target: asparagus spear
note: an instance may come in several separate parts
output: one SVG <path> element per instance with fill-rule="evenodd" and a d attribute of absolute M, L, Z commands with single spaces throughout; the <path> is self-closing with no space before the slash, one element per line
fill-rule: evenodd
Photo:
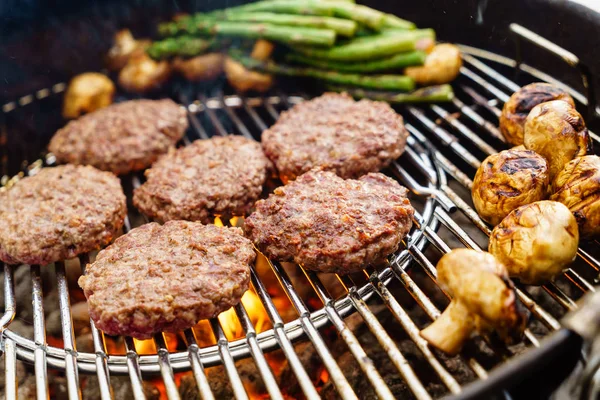
<path fill-rule="evenodd" d="M 255 12 L 262 11 L 280 13 L 331 16 L 335 16 L 352 20 L 363 24 L 375 30 L 381 29 L 384 23 L 385 14 L 377 10 L 364 6 L 345 1 L 294 0 L 265 0 L 223 10 L 226 13 L 249 12 Z"/>
<path fill-rule="evenodd" d="M 373 91 L 346 87 L 334 85 L 327 85 L 327 89 L 338 92 L 346 92 L 356 98 L 366 98 L 374 100 L 383 101 L 390 103 L 409 103 L 440 102 L 448 102 L 452 100 L 454 96 L 452 87 L 445 83 L 444 85 L 425 87 L 409 93 L 393 93 L 378 91 Z"/>
<path fill-rule="evenodd" d="M 330 29 L 343 36 L 353 36 L 357 28 L 357 22 L 350 20 L 330 17 L 301 15 L 283 14 L 264 12 L 242 12 L 227 14 L 226 20 L 231 21 L 239 21 L 267 23 L 277 25 L 298 26 L 316 28 Z"/>
<path fill-rule="evenodd" d="M 412 22 L 402 19 L 392 14 L 385 14 L 384 18 L 383 27 L 387 28 L 409 29 L 408 30 L 416 29 L 416 25 Z"/>
<path fill-rule="evenodd" d="M 365 37 L 352 40 L 347 43 L 327 49 L 318 49 L 313 47 L 299 46 L 293 48 L 299 52 L 309 57 L 328 60 L 345 61 L 350 61 L 371 60 L 388 56 L 398 53 L 415 50 L 415 45 L 416 41 L 414 35 L 408 31 L 403 35 L 379 35 L 371 37 Z"/>
<path fill-rule="evenodd" d="M 149 56 L 155 59 L 163 59 L 175 56 L 180 56 L 189 57 L 201 54 L 210 48 L 214 47 L 217 42 L 215 39 L 205 39 L 189 36 L 179 36 L 181 37 L 169 38 L 155 42 L 146 50 Z"/>
<path fill-rule="evenodd" d="M 322 60 L 312 58 L 301 54 L 293 53 L 287 55 L 287 60 L 304 64 L 322 69 L 332 70 L 342 72 L 346 72 L 369 73 L 396 69 L 414 65 L 423 65 L 425 61 L 427 54 L 421 51 L 410 51 L 412 52 L 399 53 L 390 57 L 369 61 L 354 63 L 350 63 L 338 61 Z"/>
<path fill-rule="evenodd" d="M 263 62 L 231 52 L 231 56 L 247 68 L 262 72 L 280 75 L 300 77 L 311 77 L 331 83 L 376 89 L 406 91 L 414 90 L 414 82 L 411 78 L 401 75 L 366 75 L 343 73 L 312 68 L 301 68 L 278 64 L 271 61 Z"/>
<path fill-rule="evenodd" d="M 320 2 L 316 0 L 265 0 L 246 4 L 240 6 L 232 7 L 222 10 L 218 10 L 209 14 L 218 16 L 224 13 L 247 12 L 257 12 L 261 11 L 292 14 L 303 15 L 310 15 L 333 16 L 334 14 L 333 2 Z"/>
<path fill-rule="evenodd" d="M 335 41 L 336 35 L 335 31 L 328 29 L 323 29 L 299 27 L 293 27 L 260 23 L 242 22 L 216 21 L 211 19 L 199 21 L 188 21 L 185 26 L 185 30 L 189 33 L 194 34 L 198 34 L 245 37 L 255 39 L 259 38 L 291 44 L 300 44 L 322 46 L 332 46 Z"/>

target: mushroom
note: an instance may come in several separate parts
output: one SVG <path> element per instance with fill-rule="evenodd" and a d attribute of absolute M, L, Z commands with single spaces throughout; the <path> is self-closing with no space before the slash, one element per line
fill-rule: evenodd
<path fill-rule="evenodd" d="M 600 234 L 600 157 L 593 155 L 587 155 L 573 160 L 566 164 L 565 168 L 558 174 L 554 182 L 554 192 L 551 196 L 552 200 L 558 201 L 565 205 L 573 214 L 578 222 L 580 235 L 583 237 L 592 237 Z"/>
<path fill-rule="evenodd" d="M 475 208 L 482 219 L 493 225 L 498 224 L 509 212 L 522 205 L 545 199 L 547 195 L 549 180 L 548 168 L 546 160 L 531 150 L 510 149 L 487 157 L 480 166 L 474 178 L 472 190 L 472 198 Z"/>
<path fill-rule="evenodd" d="M 575 104 L 571 96 L 564 90 L 548 83 L 533 83 L 523 87 L 514 93 L 504 105 L 500 119 L 500 130 L 508 143 L 515 145 L 519 145 L 523 144 L 524 136 L 524 127 L 526 119 L 533 107 L 539 104 L 553 100 L 562 100 L 567 102 L 574 108 Z"/>
<path fill-rule="evenodd" d="M 211 80 L 219 76 L 223 71 L 224 56 L 220 53 L 209 53 L 187 59 L 179 58 L 174 59 L 172 64 L 174 70 L 184 76 L 187 80 L 196 82 L 201 81 L 206 81 Z"/>
<path fill-rule="evenodd" d="M 552 183 L 555 177 L 564 167 L 572 159 L 586 155 L 591 149 L 591 142 L 589 134 L 582 117 L 571 104 L 562 100 L 555 100 L 540 104 L 534 107 L 527 117 L 524 129 L 524 144 L 527 149 L 535 151 L 546 159 L 549 165 L 550 182 Z"/>
<path fill-rule="evenodd" d="M 62 114 L 64 118 L 69 119 L 77 118 L 84 113 L 88 113 L 107 106 L 113 102 L 113 98 L 115 91 L 115 85 L 106 75 L 94 72 L 88 72 L 76 76 L 71 80 L 65 94 Z"/>
<path fill-rule="evenodd" d="M 273 77 L 272 75 L 249 70 L 240 63 L 234 60 L 230 57 L 226 57 L 224 65 L 224 70 L 228 81 L 236 90 L 243 92 L 250 90 L 254 90 L 260 92 L 265 92 L 273 85 Z M 270 57 L 274 47 L 272 43 L 261 39 L 256 41 L 251 56 L 260 61 L 265 61 Z"/>
<path fill-rule="evenodd" d="M 171 67 L 168 61 L 156 61 L 151 58 L 144 52 L 131 56 L 125 67 L 119 72 L 118 81 L 121 87 L 130 92 L 139 93 L 145 93 L 158 87 L 168 80 L 171 74 Z"/>
<path fill-rule="evenodd" d="M 127 64 L 130 58 L 134 55 L 143 53 L 147 47 L 151 44 L 151 41 L 146 39 L 136 40 L 129 29 L 124 29 L 119 31 L 115 34 L 113 46 L 110 48 L 106 58 L 106 64 L 109 70 L 114 71 L 119 71 Z"/>
<path fill-rule="evenodd" d="M 489 253 L 466 249 L 455 249 L 442 257 L 437 265 L 438 279 L 439 285 L 452 296 L 452 300 L 444 312 L 429 326 L 421 331 L 421 336 L 433 346 L 451 355 L 458 353 L 467 339 L 476 331 L 483 333 L 494 331 L 498 334 L 499 338 L 508 344 L 516 343 L 522 336 L 527 319 L 526 313 L 521 310 L 513 285 L 508 276 L 505 266 Z"/>
<path fill-rule="evenodd" d="M 539 201 L 515 209 L 494 228 L 490 237 L 489 252 L 505 265 L 510 276 L 519 279 L 523 284 L 540 285 L 552 280 L 567 268 L 576 257 L 579 239 L 579 233 L 576 219 L 565 205 L 554 201 Z"/>
<path fill-rule="evenodd" d="M 405 68 L 405 75 L 412 77 L 417 84 L 425 86 L 448 83 L 452 81 L 458 76 L 462 64 L 462 60 L 459 48 L 454 45 L 445 43 L 434 46 L 430 53 L 427 56 L 424 65 L 420 66 L 414 66 Z"/>

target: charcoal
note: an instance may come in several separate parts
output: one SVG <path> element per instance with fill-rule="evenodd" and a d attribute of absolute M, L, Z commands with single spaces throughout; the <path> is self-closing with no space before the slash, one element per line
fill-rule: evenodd
<path fill-rule="evenodd" d="M 113 390 L 113 395 L 115 400 L 128 400 L 133 398 L 133 393 L 131 383 L 129 376 L 111 376 L 110 383 Z M 82 398 L 85 400 L 96 400 L 101 398 L 99 385 L 97 377 L 93 376 L 86 377 L 87 381 L 82 391 Z M 160 397 L 160 391 L 150 382 L 144 381 L 143 386 L 144 394 L 148 400 L 158 400 Z"/>

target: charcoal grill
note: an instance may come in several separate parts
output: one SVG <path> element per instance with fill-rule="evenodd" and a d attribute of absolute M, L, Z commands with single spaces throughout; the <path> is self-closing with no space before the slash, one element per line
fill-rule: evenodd
<path fill-rule="evenodd" d="M 252 269 L 252 284 L 274 327 L 258 334 L 243 304 L 234 307 L 246 337 L 233 341 L 228 340 L 218 319 L 209 322 L 217 344 L 200 347 L 192 329 L 182 333 L 188 348 L 182 351 L 168 352 L 165 335 L 155 335 L 156 355 L 138 355 L 133 339 L 125 338 L 126 356 L 107 353 L 104 335 L 91 324 L 94 346 L 94 353 L 78 352 L 75 346 L 68 285 L 64 262 L 55 265 L 62 330 L 62 348 L 47 344 L 40 265 L 17 267 L 29 268 L 32 286 L 34 336 L 28 339 L 13 331 L 10 324 L 16 312 L 13 276 L 16 267 L 4 265 L 5 312 L 0 319 L 6 376 L 5 397 L 11 399 L 17 396 L 16 359 L 34 364 L 37 399 L 48 398 L 48 368 L 65 370 L 69 399 L 81 398 L 80 373 L 97 375 L 102 399 L 111 399 L 110 376 L 129 375 L 135 399 L 143 399 L 142 379 L 152 376 L 162 378 L 168 399 L 180 398 L 174 375 L 180 371 L 192 371 L 202 398 L 213 398 L 204 369 L 222 363 L 237 399 L 249 398 L 234 361 L 252 357 L 271 398 L 282 399 L 285 393 L 279 385 L 265 357 L 266 352 L 281 348 L 306 398 L 318 398 L 319 394 L 297 354 L 295 342 L 304 340 L 312 343 L 341 398 L 358 398 L 321 334 L 324 328 L 333 326 L 350 351 L 379 398 L 392 399 L 393 395 L 364 348 L 343 319 L 357 313 L 387 354 L 416 399 L 430 399 L 432 395 L 416 371 L 369 306 L 373 302 L 384 304 L 414 344 L 448 394 L 462 398 L 518 395 L 524 392 L 523 377 L 530 373 L 533 383 L 546 362 L 552 362 L 553 373 L 546 372 L 546 379 L 556 375 L 556 382 L 545 381 L 544 388 L 535 387 L 539 394 L 550 392 L 583 357 L 580 352 L 582 337 L 593 337 L 597 315 L 584 308 L 585 313 L 578 313 L 577 301 L 587 292 L 592 294 L 600 266 L 597 241 L 581 244 L 576 263 L 559 279 L 540 290 L 518 286 L 518 296 L 533 315 L 524 339 L 529 349 L 524 354 L 505 363 L 500 360 L 516 352 L 485 337 L 488 348 L 497 354 L 494 372 L 478 353 L 468 349 L 456 357 L 472 371 L 477 380 L 464 387 L 450 371 L 446 358 L 429 348 L 419 334 L 422 324 L 414 319 L 402 300 L 407 294 L 431 320 L 439 317 L 442 306 L 431 298 L 431 288 L 423 286 L 414 276 L 421 274 L 435 282 L 435 258 L 449 251 L 454 242 L 476 250 L 484 247 L 490 230 L 470 206 L 469 194 L 475 169 L 486 156 L 506 147 L 497 128 L 501 105 L 525 82 L 546 81 L 562 86 L 577 100 L 579 108 L 587 107 L 589 121 L 597 113 L 590 71 L 583 66 L 581 72 L 588 89 L 585 96 L 539 70 L 521 62 L 470 46 L 461 46 L 465 64 L 454 86 L 457 96 L 449 105 L 399 107 L 410 135 L 406 152 L 386 171 L 410 189 L 415 204 L 419 204 L 412 231 L 386 268 L 375 270 L 367 268 L 363 276 L 339 277 L 346 294 L 333 298 L 319 276 L 313 272 L 303 271 L 322 307 L 313 311 L 298 294 L 294 283 L 282 265 L 271 261 L 270 266 L 297 313 L 297 318 L 285 324 L 259 273 Z M 264 97 L 246 97 L 240 94 L 177 84 L 172 95 L 187 111 L 191 127 L 181 145 L 212 136 L 234 133 L 258 140 L 262 131 L 276 120 L 280 112 L 312 96 L 313 92 L 278 90 Z M 13 115 L 30 108 L 42 109 L 59 103 L 66 83 L 59 83 L 2 105 L 1 138 L 20 128 L 11 125 Z M 517 38 L 535 43 L 576 66 L 580 65 L 577 57 L 514 23 L 511 27 Z M 56 163 L 51 153 L 27 164 L 18 175 L 2 177 L 2 185 L 8 185 L 26 175 L 33 175 L 43 166 Z M 126 231 L 144 220 L 130 207 Z M 124 177 L 125 186 L 135 187 L 141 183 L 141 174 Z M 519 71 L 518 82 L 508 77 L 512 71 Z M 563 325 L 559 322 L 566 312 L 572 312 Z M 80 256 L 83 267 L 91 256 Z M 600 138 L 592 133 L 597 143 Z"/>

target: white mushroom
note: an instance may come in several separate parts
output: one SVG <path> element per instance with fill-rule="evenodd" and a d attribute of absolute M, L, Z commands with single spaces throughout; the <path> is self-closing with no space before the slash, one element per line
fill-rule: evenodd
<path fill-rule="evenodd" d="M 75 76 L 70 82 L 64 97 L 63 110 L 62 114 L 64 118 L 69 119 L 76 118 L 85 113 L 89 113 L 112 104 L 115 91 L 115 85 L 106 75 L 94 72 L 89 72 Z"/>
<path fill-rule="evenodd" d="M 489 253 L 466 249 L 455 249 L 442 257 L 437 265 L 438 279 L 439 285 L 452 296 L 451 302 L 439 318 L 421 332 L 421 336 L 433 346 L 451 355 L 458 353 L 467 339 L 476 331 L 484 333 L 494 330 L 505 343 L 513 343 L 521 338 L 527 318 L 526 314 L 521 310 L 512 283 L 508 277 L 505 266 Z"/>
<path fill-rule="evenodd" d="M 505 265 L 510 276 L 518 279 L 525 284 L 540 285 L 552 280 L 566 268 L 576 257 L 579 239 L 577 221 L 566 206 L 554 201 L 539 201 L 515 209 L 503 219 L 501 223 L 494 228 L 490 237 L 489 250 L 493 255 Z"/>
<path fill-rule="evenodd" d="M 537 105 L 530 112 L 526 120 L 524 128 L 524 144 L 527 149 L 532 150 L 544 157 L 548 162 L 551 184 L 555 177 L 564 167 L 572 159 L 586 155 L 591 148 L 591 140 L 583 118 L 570 103 L 562 100 L 554 100 Z"/>
<path fill-rule="evenodd" d="M 427 55 L 424 65 L 420 66 L 414 66 L 405 68 L 405 75 L 412 77 L 417 84 L 425 86 L 448 83 L 452 81 L 458 76 L 462 63 L 459 47 L 451 44 L 440 44 L 435 46 L 431 52 Z"/>

